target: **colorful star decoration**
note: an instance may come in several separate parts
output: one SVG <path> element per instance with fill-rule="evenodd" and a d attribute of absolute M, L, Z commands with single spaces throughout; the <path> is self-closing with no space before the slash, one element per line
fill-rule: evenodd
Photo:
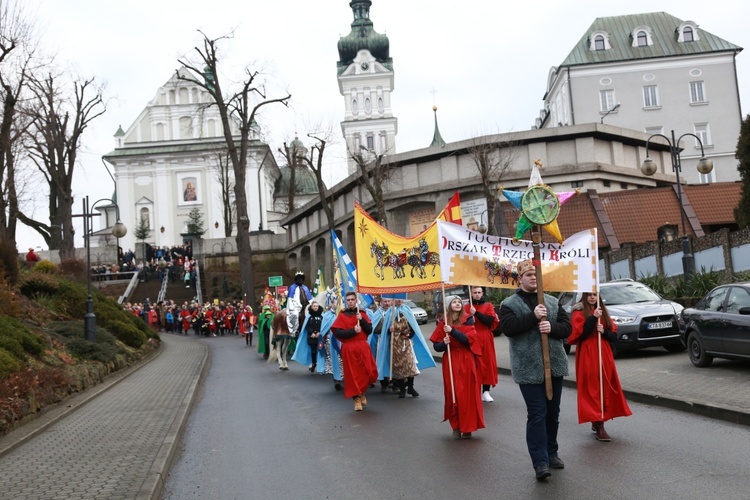
<path fill-rule="evenodd" d="M 578 190 L 572 192 L 556 193 L 548 186 L 543 183 L 539 169 L 542 165 L 541 161 L 537 159 L 534 163 L 527 190 L 521 192 L 502 190 L 504 195 L 521 213 L 518 221 L 514 239 L 518 240 L 535 225 L 540 225 L 561 244 L 563 240 L 557 223 L 560 207 L 575 195 L 579 194 Z"/>

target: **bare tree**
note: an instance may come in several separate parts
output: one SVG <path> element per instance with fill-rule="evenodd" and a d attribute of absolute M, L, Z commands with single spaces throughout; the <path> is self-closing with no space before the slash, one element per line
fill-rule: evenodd
<path fill-rule="evenodd" d="M 27 81 L 27 76 L 36 62 L 32 27 L 28 20 L 24 7 L 20 2 L 9 0 L 0 0 L 0 100 L 2 104 L 2 111 L 0 117 L 0 240 L 15 246 L 16 225 L 18 218 L 19 204 L 16 168 L 18 154 L 24 150 L 20 147 L 22 137 L 28 122 L 19 111 L 19 106 Z"/>
<path fill-rule="evenodd" d="M 240 266 L 240 272 L 244 293 L 254 298 L 254 279 L 249 229 L 247 198 L 245 188 L 250 136 L 257 112 L 264 106 L 275 103 L 288 105 L 291 94 L 282 97 L 272 98 L 268 97 L 259 72 L 245 68 L 245 78 L 238 91 L 224 95 L 218 75 L 218 44 L 223 40 L 231 38 L 231 34 L 213 40 L 201 32 L 203 45 L 194 49 L 198 56 L 196 64 L 183 60 L 177 61 L 194 75 L 202 75 L 202 81 L 194 76 L 184 76 L 178 72 L 178 78 L 192 83 L 206 90 L 213 99 L 212 105 L 216 105 L 220 115 L 229 158 L 234 172 L 236 212 L 239 223 L 236 239 Z M 238 125 L 238 137 L 233 134 L 233 123 Z"/>
<path fill-rule="evenodd" d="M 219 183 L 222 208 L 222 215 L 225 237 L 231 237 L 232 231 L 236 218 L 236 208 L 234 202 L 233 194 L 235 189 L 235 183 L 228 153 L 225 151 L 216 153 L 215 180 Z"/>
<path fill-rule="evenodd" d="M 393 173 L 393 165 L 389 163 L 384 154 L 380 154 L 360 145 L 360 151 L 349 151 L 350 156 L 356 164 L 360 182 L 370 194 L 375 204 L 377 215 L 382 226 L 387 227 L 387 220 L 385 206 L 384 195 Z"/>
<path fill-rule="evenodd" d="M 75 257 L 73 218 L 73 202 L 72 183 L 82 134 L 92 121 L 106 111 L 101 88 L 94 85 L 94 79 L 73 82 L 73 98 L 51 72 L 45 79 L 29 78 L 29 87 L 33 96 L 33 107 L 29 111 L 31 123 L 28 132 L 30 140 L 29 155 L 49 186 L 49 223 L 35 220 L 19 212 L 19 219 L 42 235 L 51 249 L 58 249 L 61 261 Z"/>
<path fill-rule="evenodd" d="M 480 138 L 474 138 L 468 149 L 469 154 L 474 162 L 481 179 L 482 192 L 487 204 L 487 226 L 492 229 L 496 228 L 495 214 L 496 210 L 496 192 L 500 181 L 517 157 L 516 143 L 512 141 L 494 142 L 485 142 Z"/>
<path fill-rule="evenodd" d="M 296 175 L 299 165 L 303 160 L 305 152 L 304 147 L 300 147 L 299 141 L 296 137 L 295 140 L 291 142 L 291 146 L 284 141 L 283 148 L 277 149 L 284 159 L 286 164 L 289 169 L 289 189 L 287 195 L 287 200 L 284 208 L 287 215 L 293 212 L 295 208 L 296 182 Z"/>
<path fill-rule="evenodd" d="M 313 173 L 315 177 L 319 195 L 320 202 L 327 219 L 329 229 L 335 230 L 334 220 L 333 205 L 334 198 L 332 191 L 327 188 L 323 179 L 323 163 L 326 146 L 332 134 L 331 128 L 321 134 L 307 133 L 308 136 L 316 141 L 316 144 L 311 147 L 309 151 L 309 156 L 304 158 L 304 162 Z"/>

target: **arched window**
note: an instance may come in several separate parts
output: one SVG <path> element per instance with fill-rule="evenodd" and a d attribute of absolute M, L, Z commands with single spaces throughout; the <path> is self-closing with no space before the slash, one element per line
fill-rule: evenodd
<path fill-rule="evenodd" d="M 640 47 L 648 46 L 648 37 L 646 32 L 644 31 L 639 31 L 637 35 L 637 46 Z"/>
<path fill-rule="evenodd" d="M 605 40 L 603 36 L 598 34 L 595 38 L 595 50 L 599 51 L 600 50 L 605 50 Z"/>
<path fill-rule="evenodd" d="M 683 41 L 686 42 L 690 42 L 694 40 L 692 27 L 686 26 L 683 30 Z"/>
<path fill-rule="evenodd" d="M 352 103 L 351 105 L 353 114 L 358 114 L 358 104 L 356 98 L 354 99 L 352 99 Z"/>

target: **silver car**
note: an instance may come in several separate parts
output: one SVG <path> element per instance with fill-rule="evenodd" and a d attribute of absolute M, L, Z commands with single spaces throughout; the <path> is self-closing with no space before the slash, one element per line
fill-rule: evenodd
<path fill-rule="evenodd" d="M 683 339 L 685 324 L 681 314 L 683 306 L 675 302 L 665 299 L 642 283 L 630 280 L 619 280 L 600 284 L 601 300 L 606 306 L 613 321 L 617 327 L 617 340 L 612 347 L 614 352 L 657 346 L 661 346 L 671 352 L 678 352 L 686 349 Z M 573 304 L 580 300 L 582 293 L 567 292 L 560 295 L 559 299 L 566 311 L 570 312 Z"/>
<path fill-rule="evenodd" d="M 426 311 L 411 300 L 405 300 L 404 304 L 410 308 L 418 324 L 426 324 L 428 320 Z"/>

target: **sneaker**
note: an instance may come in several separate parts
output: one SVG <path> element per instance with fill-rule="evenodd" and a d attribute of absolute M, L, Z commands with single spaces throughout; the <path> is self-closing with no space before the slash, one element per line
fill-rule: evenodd
<path fill-rule="evenodd" d="M 355 396 L 354 399 L 354 411 L 358 412 L 363 410 L 363 408 L 360 397 L 359 396 Z"/>
<path fill-rule="evenodd" d="M 549 459 L 549 467 L 552 469 L 564 469 L 564 462 L 558 457 L 560 456 L 550 456 Z"/>
<path fill-rule="evenodd" d="M 494 402 L 494 400 L 491 396 L 489 392 L 490 391 L 484 391 L 482 394 L 481 398 L 483 402 Z"/>
<path fill-rule="evenodd" d="M 549 469 L 549 466 L 545 464 L 542 464 L 534 468 L 535 472 L 536 480 L 540 481 L 544 480 L 551 476 L 551 473 Z"/>

